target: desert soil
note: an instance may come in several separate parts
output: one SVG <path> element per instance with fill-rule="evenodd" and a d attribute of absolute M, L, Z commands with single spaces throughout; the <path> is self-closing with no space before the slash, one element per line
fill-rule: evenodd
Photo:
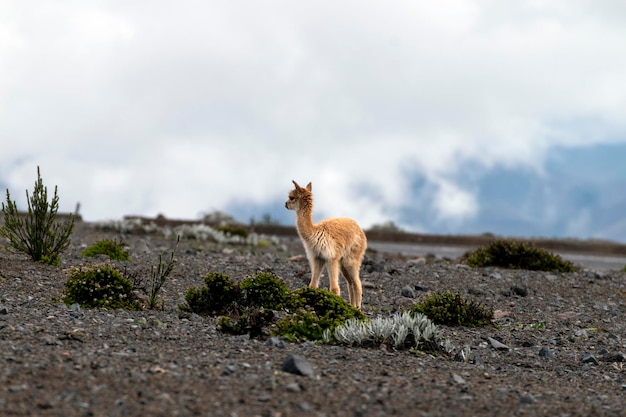
<path fill-rule="evenodd" d="M 557 416 L 626 415 L 626 355 L 626 298 L 624 271 L 563 273 L 518 271 L 493 268 L 471 269 L 448 259 L 414 259 L 368 251 L 361 273 L 364 286 L 363 310 L 370 316 L 386 315 L 425 296 L 430 291 L 457 291 L 497 312 L 495 327 L 467 328 L 442 326 L 442 333 L 459 350 L 464 347 L 470 354 L 449 357 L 398 351 L 386 346 L 368 348 L 254 339 L 217 332 L 215 318 L 178 314 L 186 288 L 203 286 L 203 277 L 210 271 L 225 272 L 238 281 L 261 270 L 272 270 L 293 290 L 308 284 L 309 269 L 299 240 L 287 236 L 264 248 L 183 239 L 176 253 L 177 265 L 162 290 L 164 310 L 132 311 L 70 308 L 60 302 L 69 267 L 106 261 L 81 257 L 81 250 L 100 239 L 121 239 L 128 247 L 134 261 L 115 265 L 145 275 L 161 254 L 167 255 L 175 242 L 159 234 L 129 235 L 102 231 L 85 222 L 76 226 L 70 248 L 63 253 L 61 268 L 34 263 L 22 254 L 9 253 L 7 241 L 0 241 L 0 416 L 328 416 Z M 280 371 L 283 363 L 291 355 L 298 355 L 312 366 L 313 374 L 306 376 Z"/>

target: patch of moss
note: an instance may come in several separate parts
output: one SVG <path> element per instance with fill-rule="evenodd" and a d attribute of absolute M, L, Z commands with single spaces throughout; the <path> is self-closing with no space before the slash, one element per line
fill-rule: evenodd
<path fill-rule="evenodd" d="M 471 267 L 477 268 L 494 266 L 512 269 L 518 269 L 548 271 L 573 272 L 577 269 L 571 262 L 564 260 L 557 255 L 551 253 L 543 249 L 535 247 L 527 243 L 510 240 L 495 240 L 487 245 L 480 247 L 473 251 L 465 254 L 461 260 Z"/>
<path fill-rule="evenodd" d="M 346 302 L 340 297 L 324 289 L 315 289 L 306 287 L 292 293 L 291 302 L 289 307 L 293 313 L 284 318 L 277 323 L 274 333 L 293 341 L 304 340 L 323 340 L 323 332 L 327 329 L 332 332 L 334 328 L 353 318 L 360 319 L 367 318 L 362 312 Z"/>
<path fill-rule="evenodd" d="M 131 280 L 125 277 L 117 270 L 111 266 L 101 265 L 100 266 L 78 267 L 71 270 L 69 277 L 65 285 L 65 296 L 63 300 L 68 305 L 78 303 L 81 307 L 90 308 L 95 308 L 141 310 L 141 305 L 133 293 L 133 284 Z"/>
<path fill-rule="evenodd" d="M 271 272 L 262 272 L 253 276 L 248 277 L 241 282 L 240 286 L 243 291 L 246 305 L 251 306 L 262 307 L 268 309 L 278 310 L 286 306 L 289 302 L 291 297 L 285 284 Z"/>
<path fill-rule="evenodd" d="M 486 309 L 481 305 L 472 301 L 467 301 L 457 292 L 434 292 L 422 302 L 414 305 L 409 311 L 413 313 L 422 313 L 435 323 L 451 326 L 481 327 L 492 323 L 493 317 L 493 311 Z"/>
<path fill-rule="evenodd" d="M 186 291 L 185 296 L 186 305 L 180 306 L 181 310 L 198 314 L 216 316 L 229 314 L 237 310 L 238 306 L 241 302 L 243 293 L 239 285 L 233 282 L 229 276 L 225 274 L 217 272 L 210 272 L 204 279 L 206 286 L 201 288 L 190 288 Z"/>
<path fill-rule="evenodd" d="M 97 242 L 86 248 L 81 254 L 82 256 L 89 257 L 93 257 L 100 254 L 108 256 L 111 260 L 122 261 L 130 261 L 131 259 L 129 253 L 125 250 L 122 242 L 118 242 L 110 240 L 104 239 Z"/>

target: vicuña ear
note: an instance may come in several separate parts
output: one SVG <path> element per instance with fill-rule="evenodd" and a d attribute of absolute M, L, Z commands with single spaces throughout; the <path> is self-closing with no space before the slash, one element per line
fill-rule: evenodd
<path fill-rule="evenodd" d="M 293 179 L 292 181 L 293 183 L 296 189 L 296 190 L 300 190 L 301 188 Z"/>
<path fill-rule="evenodd" d="M 313 183 L 309 182 L 306 187 L 306 188 L 308 191 L 312 191 L 312 184 Z"/>

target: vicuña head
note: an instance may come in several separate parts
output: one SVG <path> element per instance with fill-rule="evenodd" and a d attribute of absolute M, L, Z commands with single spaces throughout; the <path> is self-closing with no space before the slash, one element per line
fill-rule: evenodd
<path fill-rule="evenodd" d="M 313 288 L 318 288 L 320 275 L 325 266 L 328 271 L 331 292 L 340 296 L 338 277 L 340 272 L 346 280 L 350 302 L 355 308 L 361 308 L 362 288 L 359 273 L 361 264 L 367 245 L 366 237 L 363 231 L 354 220 L 347 218 L 330 218 L 314 224 L 312 218 L 313 202 L 312 185 L 310 181 L 306 187 L 299 186 L 296 182 L 292 181 L 295 187 L 289 194 L 288 199 L 284 205 L 287 209 L 296 211 L 296 222 L 298 233 L 303 243 L 311 269 L 311 280 L 309 286 Z"/>

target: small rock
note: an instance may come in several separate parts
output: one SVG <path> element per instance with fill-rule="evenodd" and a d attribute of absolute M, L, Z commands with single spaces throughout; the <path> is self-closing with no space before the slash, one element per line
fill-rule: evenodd
<path fill-rule="evenodd" d="M 284 341 L 276 337 L 272 337 L 265 343 L 269 346 L 281 348 L 283 348 L 286 346 L 285 345 Z"/>
<path fill-rule="evenodd" d="M 7 315 L 9 311 L 7 307 L 4 307 L 0 308 L 0 315 Z"/>
<path fill-rule="evenodd" d="M 404 297 L 411 298 L 415 298 L 415 291 L 412 287 L 407 285 L 401 289 L 401 295 Z"/>
<path fill-rule="evenodd" d="M 495 271 L 489 275 L 490 278 L 497 279 L 501 279 L 502 277 L 502 276 L 499 272 Z"/>
<path fill-rule="evenodd" d="M 298 393 L 302 391 L 301 385 L 296 382 L 293 382 L 286 385 L 285 384 L 285 389 L 287 392 Z"/>
<path fill-rule="evenodd" d="M 290 262 L 296 262 L 304 260 L 306 258 L 302 255 L 296 255 L 286 259 Z"/>
<path fill-rule="evenodd" d="M 557 314 L 557 319 L 560 320 L 565 320 L 572 319 L 576 317 L 576 312 L 572 311 L 567 311 L 569 312 L 565 312 Z"/>
<path fill-rule="evenodd" d="M 581 362 L 586 364 L 590 363 L 596 365 L 600 364 L 593 354 L 587 353 L 583 355 L 581 359 Z"/>
<path fill-rule="evenodd" d="M 287 358 L 281 365 L 281 371 L 298 375 L 308 376 L 312 378 L 314 377 L 314 373 L 312 365 L 302 356 L 290 354 Z"/>
<path fill-rule="evenodd" d="M 197 255 L 198 252 L 196 250 L 192 249 L 187 249 L 185 253 L 189 255 Z"/>
<path fill-rule="evenodd" d="M 416 259 L 411 259 L 406 262 L 407 266 L 412 266 L 423 265 L 426 263 L 426 259 L 424 258 L 414 258 Z"/>
<path fill-rule="evenodd" d="M 505 317 L 512 315 L 512 313 L 511 311 L 501 310 L 496 310 L 492 313 L 494 314 L 494 319 L 497 319 Z"/>
<path fill-rule="evenodd" d="M 467 384 L 467 383 L 463 377 L 455 373 L 453 373 L 450 375 L 449 382 L 451 385 L 463 385 Z"/>
<path fill-rule="evenodd" d="M 534 397 L 530 394 L 520 395 L 520 403 L 523 404 L 531 404 L 535 402 L 536 401 Z"/>
<path fill-rule="evenodd" d="M 414 287 L 416 291 L 425 292 L 427 292 L 431 289 L 427 286 L 425 286 L 420 284 L 416 284 Z"/>
<path fill-rule="evenodd" d="M 510 348 L 506 345 L 493 338 L 489 337 L 488 336 L 488 340 L 490 344 L 494 349 L 499 350 L 509 350 Z"/>
<path fill-rule="evenodd" d="M 539 352 L 539 356 L 544 359 L 552 359 L 554 358 L 554 354 L 550 349 L 546 347 L 542 347 Z"/>
<path fill-rule="evenodd" d="M 528 294 L 528 292 L 526 288 L 517 286 L 512 286 L 511 288 L 511 292 L 514 296 L 515 295 L 522 297 L 526 297 Z"/>
<path fill-rule="evenodd" d="M 415 302 L 415 300 L 411 298 L 407 297 L 400 296 L 393 299 L 392 302 L 394 309 L 394 311 L 401 311 L 411 307 Z"/>

